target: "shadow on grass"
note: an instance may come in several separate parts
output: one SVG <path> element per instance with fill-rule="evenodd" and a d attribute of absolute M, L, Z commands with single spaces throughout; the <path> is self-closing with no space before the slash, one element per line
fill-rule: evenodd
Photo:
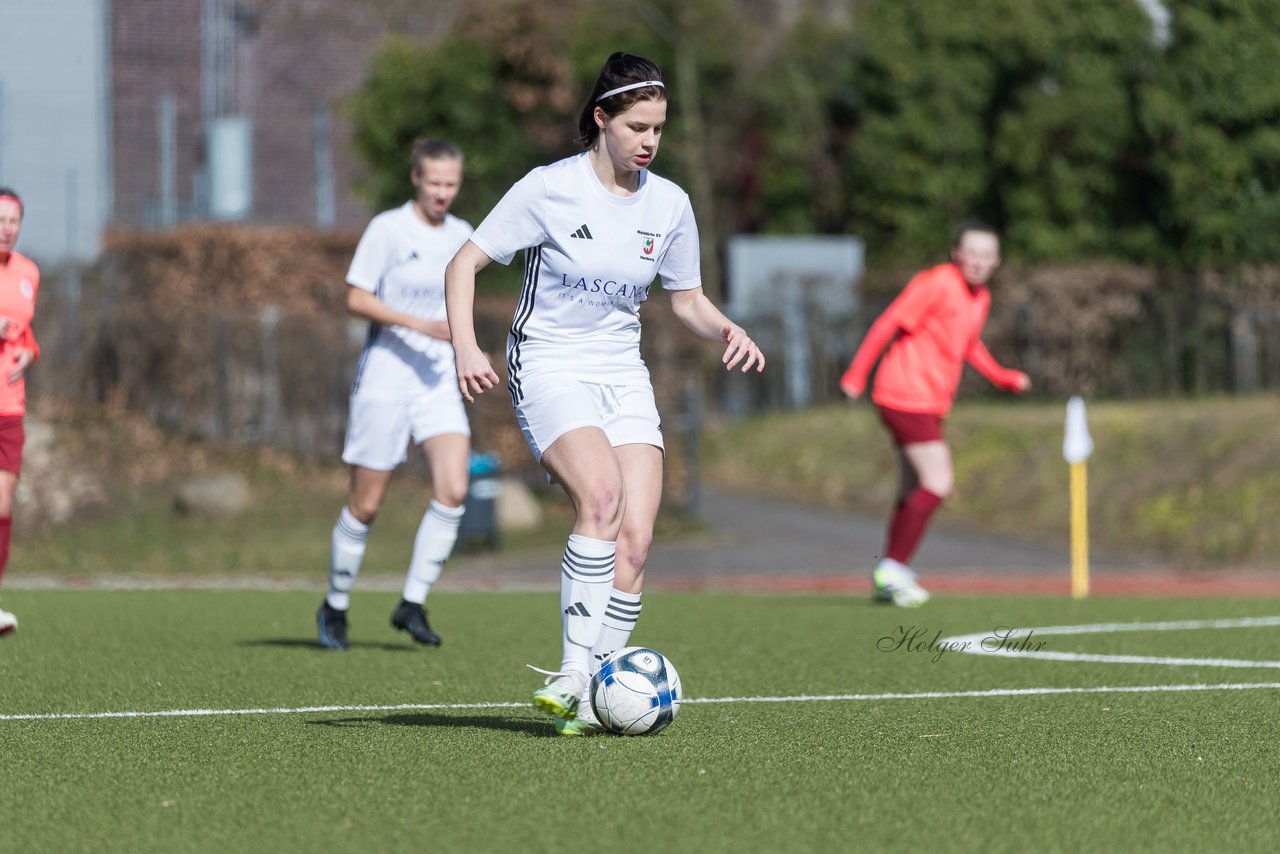
<path fill-rule="evenodd" d="M 334 650 L 321 647 L 314 638 L 303 639 L 291 638 L 268 638 L 239 641 L 236 645 L 247 647 L 264 647 L 305 649 L 327 654 L 338 654 L 342 650 Z M 359 641 L 354 640 L 349 642 L 350 649 L 374 649 L 395 652 L 415 652 L 420 648 L 403 643 Z"/>
<path fill-rule="evenodd" d="M 423 727 L 445 727 L 459 729 L 485 729 L 520 733 L 537 737 L 557 737 L 551 719 L 534 720 L 526 718 L 474 715 L 456 715 L 419 712 L 415 713 L 400 713 L 383 716 L 372 716 L 350 717 L 306 721 L 310 725 L 337 727 L 356 727 L 372 724 Z"/>

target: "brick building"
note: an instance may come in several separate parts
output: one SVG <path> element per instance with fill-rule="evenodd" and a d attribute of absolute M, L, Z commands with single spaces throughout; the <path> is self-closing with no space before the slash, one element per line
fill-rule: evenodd
<path fill-rule="evenodd" d="M 429 44 L 451 30 L 464 8 L 484 0 L 6 0 L 0 35 L 0 183 L 17 186 L 29 203 L 21 247 L 43 264 L 96 258 L 106 228 L 153 228 L 208 217 L 268 224 L 314 224 L 324 227 L 362 226 L 371 212 L 351 192 L 362 167 L 352 149 L 350 123 L 344 118 L 344 103 L 362 84 L 371 58 L 387 35 L 404 34 Z"/>
<path fill-rule="evenodd" d="M 370 211 L 350 192 L 361 168 L 352 150 L 342 103 L 361 85 L 371 56 L 389 33 L 401 31 L 429 42 L 452 26 L 463 0 L 345 2 L 341 0 L 110 0 L 109 6 L 112 226 L 154 227 L 192 218 L 215 217 L 265 223 L 310 223 L 326 226 L 363 225 Z M 218 195 L 228 188 L 244 195 L 221 206 Z"/>

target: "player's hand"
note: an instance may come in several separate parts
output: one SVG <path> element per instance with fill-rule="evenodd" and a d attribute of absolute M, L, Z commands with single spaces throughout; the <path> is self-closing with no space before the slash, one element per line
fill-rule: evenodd
<path fill-rule="evenodd" d="M 1019 371 L 1015 371 L 1009 385 L 1009 390 L 1016 394 L 1020 394 L 1028 390 L 1031 386 L 1031 381 L 1028 375 Z"/>
<path fill-rule="evenodd" d="M 852 368 L 849 368 L 841 378 L 839 382 L 839 386 L 843 394 L 851 401 L 855 401 L 859 399 L 864 391 L 864 387 L 857 379 L 854 375 Z"/>
<path fill-rule="evenodd" d="M 17 326 L 17 322 L 10 318 L 6 317 L 0 316 L 0 338 L 6 338 L 9 336 L 10 332 L 15 330 Z"/>
<path fill-rule="evenodd" d="M 855 401 L 859 399 L 863 393 L 863 389 L 852 382 L 847 382 L 842 380 L 840 384 L 840 389 L 849 401 Z"/>
<path fill-rule="evenodd" d="M 31 365 L 34 360 L 34 351 L 28 348 L 18 348 L 15 357 L 13 370 L 9 373 L 8 382 L 11 384 L 18 382 L 23 376 L 27 368 Z"/>
<path fill-rule="evenodd" d="M 744 330 L 732 324 L 726 324 L 721 331 L 721 336 L 727 346 L 722 361 L 727 370 L 732 370 L 741 362 L 740 370 L 745 373 L 754 365 L 757 372 L 763 371 L 765 364 L 765 359 L 758 347 L 746 334 Z"/>
<path fill-rule="evenodd" d="M 488 358 L 478 347 L 473 346 L 463 349 L 455 348 L 455 364 L 461 396 L 469 403 L 474 403 L 474 397 L 497 385 L 499 379 Z"/>

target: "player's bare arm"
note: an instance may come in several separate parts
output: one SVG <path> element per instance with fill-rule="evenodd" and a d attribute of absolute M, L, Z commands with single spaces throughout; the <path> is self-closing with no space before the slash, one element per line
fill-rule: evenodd
<path fill-rule="evenodd" d="M 455 363 L 460 391 L 466 401 L 473 404 L 475 396 L 497 385 L 499 379 L 488 358 L 477 344 L 474 323 L 474 302 L 476 274 L 492 260 L 472 242 L 467 241 L 446 268 L 445 277 L 446 309 L 455 353 Z"/>
<path fill-rule="evenodd" d="M 404 313 L 390 308 L 376 295 L 360 287 L 348 286 L 347 308 L 349 313 L 358 318 L 386 325 L 392 325 L 410 329 L 440 340 L 450 341 L 449 325 L 444 320 L 432 320 Z"/>
<path fill-rule="evenodd" d="M 678 319 L 688 328 L 700 337 L 723 342 L 727 346 L 721 361 L 729 371 L 736 367 L 744 373 L 754 367 L 757 372 L 764 371 L 765 357 L 756 344 L 740 326 L 731 322 L 706 296 L 701 287 L 672 292 L 672 308 Z"/>

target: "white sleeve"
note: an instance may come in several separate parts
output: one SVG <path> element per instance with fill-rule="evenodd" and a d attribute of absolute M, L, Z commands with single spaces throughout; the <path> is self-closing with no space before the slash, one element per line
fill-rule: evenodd
<path fill-rule="evenodd" d="M 543 178 L 536 170 L 516 182 L 470 236 L 470 240 L 490 258 L 502 264 L 509 264 L 515 255 L 524 249 L 541 245 L 547 238 L 544 213 L 546 209 L 546 190 Z"/>
<path fill-rule="evenodd" d="M 664 290 L 687 290 L 701 286 L 700 255 L 700 244 L 697 226 L 691 204 L 686 195 L 680 216 L 674 228 L 666 237 L 666 246 L 659 263 L 658 271 L 662 278 Z"/>
<path fill-rule="evenodd" d="M 347 283 L 371 292 L 376 292 L 383 275 L 395 260 L 390 256 L 394 245 L 386 219 L 380 216 L 372 220 L 359 241 L 347 274 Z"/>

